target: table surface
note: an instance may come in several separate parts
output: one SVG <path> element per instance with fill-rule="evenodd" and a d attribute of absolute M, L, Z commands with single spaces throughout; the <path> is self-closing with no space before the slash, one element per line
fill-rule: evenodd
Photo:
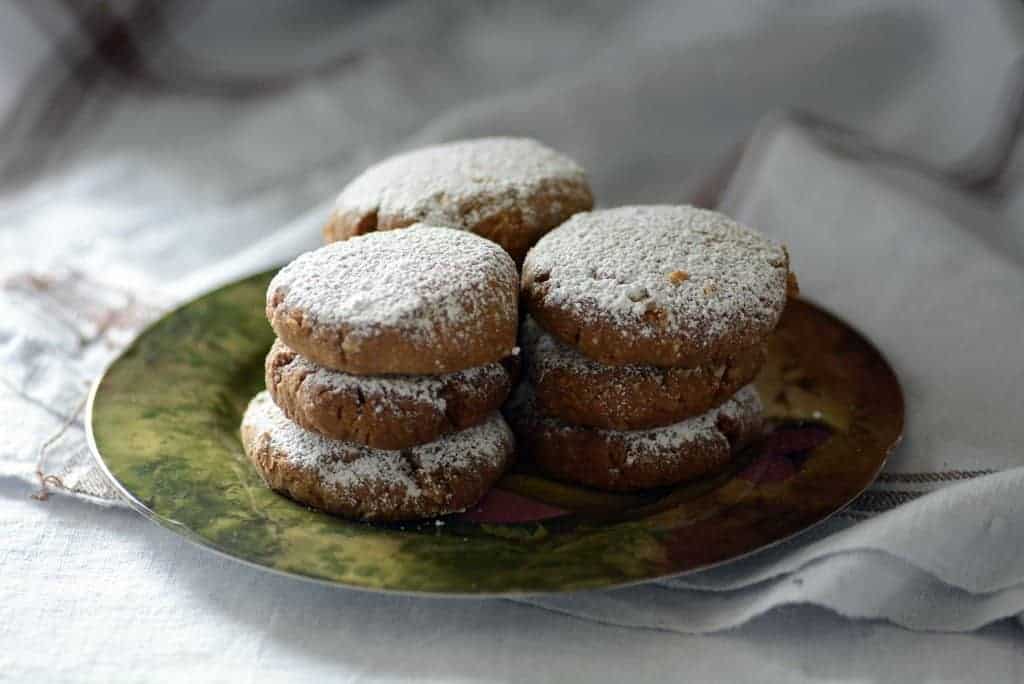
<path fill-rule="evenodd" d="M 337 681 L 678 681 L 684 674 L 691 681 L 976 681 L 980 671 L 987 681 L 1020 681 L 1024 676 L 1024 636 L 1018 624 L 1006 621 L 972 634 L 921 634 L 882 623 L 846 621 L 819 609 L 786 607 L 740 628 L 709 637 L 605 626 L 506 601 L 404 599 L 314 585 L 246 567 L 194 546 L 126 509 L 102 507 L 58 495 L 37 502 L 26 483 L 0 479 L 0 565 L 4 578 L 0 585 L 0 680 L 18 674 L 12 681 L 74 681 L 157 680 L 307 681 L 320 674 Z"/>

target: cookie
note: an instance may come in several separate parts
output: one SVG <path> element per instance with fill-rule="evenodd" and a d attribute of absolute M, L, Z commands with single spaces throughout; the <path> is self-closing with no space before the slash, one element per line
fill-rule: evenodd
<path fill-rule="evenodd" d="M 762 343 L 779 322 L 788 295 L 796 292 L 786 249 L 719 213 L 686 206 L 651 205 L 624 207 L 578 214 L 537 242 L 523 264 L 522 289 L 527 309 L 540 325 L 555 337 L 601 363 L 613 365 L 641 364 L 668 367 L 691 367 L 729 359 Z"/>
<path fill-rule="evenodd" d="M 359 375 L 382 374 L 442 374 L 493 363 L 513 353 L 518 322 L 517 271 L 510 257 L 496 245 L 465 231 L 417 225 L 401 231 L 373 233 L 305 253 L 284 268 L 272 279 L 267 292 L 267 316 L 278 337 L 288 346 L 320 366 Z"/>
<path fill-rule="evenodd" d="M 554 478 L 610 491 L 629 491 L 670 485 L 716 472 L 730 462 L 734 453 L 757 437 L 762 427 L 761 403 L 753 385 L 743 388 L 719 407 L 701 415 L 668 426 L 639 431 L 615 431 L 573 425 L 538 413 L 528 386 L 524 384 L 506 410 L 512 422 L 522 452 L 529 455 L 538 466 Z"/>
<path fill-rule="evenodd" d="M 357 376 L 320 367 L 290 349 L 282 341 L 276 341 L 266 359 L 266 386 L 276 404 L 288 418 L 302 427 L 335 439 L 353 442 L 379 449 L 401 449 L 433 441 L 446 434 L 479 424 L 501 407 L 515 382 L 518 369 L 518 356 L 507 357 L 502 363 L 494 363 L 442 375 L 407 375 Z"/>
<path fill-rule="evenodd" d="M 577 212 L 589 210 L 594 202 L 584 170 L 572 160 L 531 139 L 519 138 L 484 138 L 426 147 L 392 157 L 371 167 L 351 182 L 339 195 L 332 215 L 323 232 L 326 242 L 343 240 L 370 232 L 401 228 L 417 222 L 467 230 L 500 244 L 519 264 L 530 247 L 544 234 Z"/>
<path fill-rule="evenodd" d="M 243 418 L 241 432 L 245 452 L 271 488 L 303 504 L 348 518 L 379 521 L 400 521 L 439 516 L 464 510 L 477 503 L 501 474 L 512 458 L 514 446 L 512 433 L 500 414 L 494 413 L 483 423 L 432 442 L 408 449 L 387 451 L 332 439 L 304 429 L 288 420 L 266 392 L 261 392 L 250 403 Z"/>
<path fill-rule="evenodd" d="M 636 430 L 666 425 L 701 414 L 717 406 L 755 378 L 766 358 L 763 346 L 755 346 L 721 362 L 689 368 L 667 368 L 645 365 L 611 366 L 598 363 L 560 342 L 539 328 L 528 316 L 522 325 L 520 338 L 526 363 L 527 375 L 534 390 L 537 407 L 542 414 L 556 417 L 568 423 L 615 430 Z"/>

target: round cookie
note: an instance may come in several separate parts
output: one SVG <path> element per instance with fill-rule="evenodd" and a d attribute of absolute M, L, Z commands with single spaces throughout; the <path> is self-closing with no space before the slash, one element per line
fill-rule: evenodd
<path fill-rule="evenodd" d="M 667 368 L 645 365 L 611 366 L 598 363 L 558 341 L 537 326 L 531 317 L 527 317 L 522 326 L 521 341 L 529 380 L 533 387 L 538 411 L 573 424 L 615 430 L 638 430 L 671 424 L 703 413 L 719 405 L 755 378 L 766 358 L 763 345 L 741 350 L 736 356 L 717 363 L 688 368 Z"/>
<path fill-rule="evenodd" d="M 343 240 L 370 232 L 404 227 L 417 222 L 468 230 L 499 244 L 519 263 L 533 244 L 544 234 L 577 212 L 589 210 L 593 205 L 593 198 L 583 169 L 572 160 L 533 140 L 524 138 L 481 138 L 426 147 L 392 157 L 372 166 L 350 183 L 337 198 L 334 211 L 323 232 L 326 242 Z"/>
<path fill-rule="evenodd" d="M 686 206 L 653 205 L 624 207 L 578 214 L 540 240 L 530 252 L 523 265 L 522 289 L 526 306 L 538 323 L 555 337 L 601 363 L 612 365 L 642 364 L 669 367 L 690 367 L 727 359 L 764 342 L 779 321 L 788 295 L 796 290 L 786 249 L 719 213 Z"/>
<path fill-rule="evenodd" d="M 518 370 L 518 356 L 509 356 L 501 363 L 494 363 L 442 375 L 411 375 L 357 376 L 320 367 L 296 353 L 278 339 L 265 359 L 266 386 L 276 404 L 288 418 L 302 427 L 332 438 L 361 444 L 378 449 L 401 449 L 433 441 L 446 434 L 479 424 L 500 408 L 515 383 Z"/>
<path fill-rule="evenodd" d="M 283 268 L 271 281 L 267 295 L 267 317 L 281 341 L 318 365 L 354 374 L 435 374 L 452 372 L 496 362 L 514 351 L 518 321 L 517 272 L 512 260 L 496 245 L 464 231 L 417 225 L 402 231 L 374 233 L 305 253 Z"/>
<path fill-rule="evenodd" d="M 523 453 L 528 454 L 546 472 L 554 478 L 610 491 L 629 491 L 671 485 L 715 472 L 727 464 L 735 453 L 758 436 L 763 423 L 761 402 L 753 386 L 747 386 L 719 407 L 699 416 L 664 427 L 637 431 L 616 431 L 578 426 L 538 414 L 528 387 L 523 384 L 514 401 L 507 409 Z"/>
<path fill-rule="evenodd" d="M 241 430 L 244 449 L 266 482 L 272 489 L 306 505 L 349 518 L 380 521 L 397 521 L 433 517 L 461 511 L 475 504 L 495 482 L 512 459 L 514 447 L 513 435 L 500 414 L 495 413 L 482 424 L 410 449 L 387 451 L 327 438 L 302 428 L 287 419 L 266 392 L 261 392 L 250 403 L 243 418 Z"/>

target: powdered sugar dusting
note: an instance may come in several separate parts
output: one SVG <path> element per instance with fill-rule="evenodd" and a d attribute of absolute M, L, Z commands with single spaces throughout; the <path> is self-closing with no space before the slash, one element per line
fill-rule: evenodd
<path fill-rule="evenodd" d="M 719 213 L 688 206 L 651 205 L 623 207 L 577 214 L 540 240 L 524 260 L 524 277 L 532 278 L 546 305 L 558 308 L 580 318 L 636 330 L 640 337 L 679 335 L 708 350 L 720 340 L 746 327 L 765 334 L 776 326 L 786 302 L 788 257 L 783 247 Z"/>
<path fill-rule="evenodd" d="M 589 196 L 584 170 L 573 161 L 536 141 L 524 138 L 481 138 L 426 147 L 392 157 L 369 168 L 346 187 L 335 202 L 337 211 L 371 212 L 455 228 L 469 229 L 490 216 L 514 207 L 528 214 L 532 210 L 528 201 L 543 184 L 567 196 Z"/>
<path fill-rule="evenodd" d="M 309 472 L 324 486 L 335 490 L 343 498 L 349 489 L 364 487 L 377 491 L 402 491 L 405 505 L 415 502 L 422 494 L 421 484 L 436 479 L 451 479 L 487 467 L 500 467 L 507 457 L 506 445 L 513 443 L 510 430 L 498 412 L 480 425 L 449 435 L 430 443 L 402 450 L 382 450 L 328 438 L 302 428 L 288 420 L 264 390 L 251 401 L 243 419 L 243 425 L 269 438 L 271 449 L 289 462 L 292 467 Z"/>
<path fill-rule="evenodd" d="M 478 331 L 469 323 L 488 316 L 488 310 L 496 306 L 515 316 L 518 279 L 514 263 L 498 245 L 466 232 L 417 224 L 407 230 L 378 232 L 335 243 L 301 255 L 276 275 L 268 288 L 268 303 L 281 296 L 286 309 L 299 312 L 316 325 L 345 326 L 349 338 L 354 344 L 387 328 L 428 344 L 445 340 L 450 344 L 458 344 Z"/>

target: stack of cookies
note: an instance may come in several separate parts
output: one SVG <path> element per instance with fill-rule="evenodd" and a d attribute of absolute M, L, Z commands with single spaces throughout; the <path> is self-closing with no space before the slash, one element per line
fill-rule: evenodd
<path fill-rule="evenodd" d="M 266 359 L 266 389 L 252 401 L 243 419 L 242 434 L 246 452 L 271 488 L 314 507 L 351 518 L 392 521 L 432 517 L 467 509 L 479 500 L 513 459 L 513 434 L 499 411 L 518 381 L 517 328 L 528 372 L 505 411 L 515 425 L 520 450 L 554 478 L 616 492 L 666 486 L 718 471 L 762 429 L 761 403 L 751 383 L 765 362 L 765 345 L 795 287 L 785 249 L 718 213 L 685 206 L 641 206 L 592 211 L 593 198 L 583 170 L 572 160 L 528 138 L 488 138 L 433 146 L 396 156 L 369 168 L 342 191 L 323 233 L 329 245 L 300 257 L 276 274 L 267 292 L 267 316 L 278 337 Z M 517 305 L 521 296 L 529 313 L 520 321 Z"/>
<path fill-rule="evenodd" d="M 476 503 L 512 461 L 514 445 L 511 431 L 498 411 L 517 380 L 518 273 L 512 259 L 497 245 L 466 231 L 417 224 L 401 231 L 372 232 L 301 255 L 273 278 L 267 293 L 267 316 L 278 338 L 266 359 L 266 390 L 253 399 L 242 421 L 244 449 L 271 488 L 316 508 L 352 518 L 387 521 L 432 517 L 463 510 Z"/>
<path fill-rule="evenodd" d="M 521 446 L 544 471 L 556 478 L 614 492 L 670 485 L 719 470 L 762 429 L 761 403 L 751 383 L 765 361 L 765 339 L 773 331 L 795 286 L 786 249 L 718 213 L 687 206 L 635 206 L 577 214 L 537 242 L 523 263 L 522 294 L 528 313 L 522 326 L 521 340 L 527 367 L 527 379 L 509 410 Z"/>

